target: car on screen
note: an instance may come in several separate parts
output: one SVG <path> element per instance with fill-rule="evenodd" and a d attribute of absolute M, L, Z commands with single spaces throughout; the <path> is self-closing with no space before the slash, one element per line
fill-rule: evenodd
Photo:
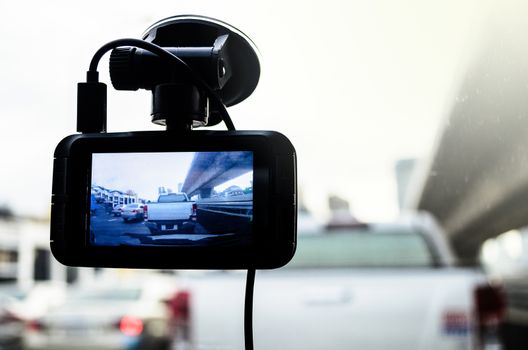
<path fill-rule="evenodd" d="M 121 216 L 123 210 L 125 206 L 125 205 L 120 204 L 113 206 L 112 212 L 111 212 L 113 216 Z"/>
<path fill-rule="evenodd" d="M 183 231 L 185 223 L 188 230 L 193 228 L 196 215 L 197 206 L 195 202 L 190 200 L 186 193 L 180 192 L 182 193 L 173 193 L 161 194 L 156 202 L 153 202 L 146 205 L 145 216 L 146 225 L 152 234 L 157 234 L 171 232 L 178 232 Z"/>
<path fill-rule="evenodd" d="M 124 222 L 133 221 L 131 220 L 139 221 L 144 219 L 144 204 L 138 203 L 133 203 L 127 205 L 123 207 L 121 214 L 121 218 L 122 217 Z"/>

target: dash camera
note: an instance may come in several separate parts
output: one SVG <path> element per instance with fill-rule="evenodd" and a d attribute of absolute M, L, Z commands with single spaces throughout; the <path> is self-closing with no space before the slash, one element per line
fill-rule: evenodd
<path fill-rule="evenodd" d="M 223 22 L 199 16 L 177 16 L 160 21 L 148 29 L 141 39 L 120 39 L 103 46 L 92 59 L 85 83 L 79 83 L 77 123 L 79 134 L 67 136 L 57 146 L 54 157 L 50 245 L 53 255 L 64 264 L 74 266 L 180 269 L 224 269 L 275 268 L 285 265 L 294 255 L 296 244 L 296 157 L 294 147 L 284 135 L 271 131 L 235 131 L 226 109 L 248 97 L 256 87 L 260 72 L 259 60 L 253 44 L 243 33 Z M 103 54 L 110 50 L 110 74 L 113 86 L 118 90 L 152 90 L 152 122 L 167 127 L 166 131 L 106 133 L 106 85 L 98 81 L 97 65 Z M 230 131 L 210 131 L 193 129 L 219 124 L 223 120 Z"/>

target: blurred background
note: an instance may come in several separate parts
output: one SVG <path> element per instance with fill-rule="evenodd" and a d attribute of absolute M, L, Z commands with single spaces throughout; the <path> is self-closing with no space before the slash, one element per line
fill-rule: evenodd
<path fill-rule="evenodd" d="M 103 44 L 116 38 L 137 37 L 155 21 L 175 14 L 199 14 L 220 19 L 244 31 L 260 48 L 262 72 L 258 88 L 245 102 L 229 109 L 237 129 L 276 130 L 288 136 L 297 149 L 300 202 L 299 235 L 309 237 L 367 236 L 392 238 L 367 243 L 355 238 L 340 242 L 299 243 L 300 255 L 284 273 L 304 288 L 289 289 L 280 271 L 257 274 L 255 314 L 256 348 L 286 348 L 375 349 L 526 348 L 528 320 L 528 59 L 526 4 L 521 1 L 329 1 L 319 2 L 157 1 L 155 5 L 137 1 L 93 1 L 82 4 L 64 1 L 5 1 L 0 3 L 0 100 L 0 145 L 1 153 L 0 179 L 0 348 L 50 349 L 99 346 L 103 348 L 242 349 L 243 273 L 188 273 L 176 271 L 146 272 L 65 267 L 56 262 L 49 251 L 49 214 L 53 151 L 59 140 L 75 131 L 76 83 L 82 81 L 93 53 Z M 108 131 L 160 129 L 150 123 L 150 92 L 118 92 L 108 89 Z M 265 322 L 278 319 L 313 335 L 294 340 L 277 334 L 273 344 L 257 336 L 274 330 Z M 216 300 L 238 312 L 231 323 L 215 318 L 227 315 L 216 304 L 202 300 Z M 109 84 L 107 57 L 100 64 L 101 80 Z M 303 324 L 307 317 L 329 319 L 324 325 Z M 383 315 L 390 323 L 369 322 L 371 315 Z M 396 300 L 401 307 L 394 309 L 382 301 Z M 325 260 L 325 252 L 335 252 L 335 260 Z M 339 261 L 339 247 L 350 244 Z M 377 293 L 397 286 L 388 296 Z M 419 233 L 420 242 L 406 236 Z M 287 304 L 272 308 L 279 299 Z M 342 314 L 336 315 L 336 299 Z"/>

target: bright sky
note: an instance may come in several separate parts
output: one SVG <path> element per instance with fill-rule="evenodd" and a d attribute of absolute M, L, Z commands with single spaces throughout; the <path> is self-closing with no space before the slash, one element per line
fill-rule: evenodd
<path fill-rule="evenodd" d="M 426 156 L 433 143 L 439 121 L 446 116 L 457 87 L 478 43 L 478 33 L 489 9 L 481 0 L 455 1 L 432 1 L 414 0 L 392 1 L 265 1 L 249 3 L 245 1 L 156 1 L 155 5 L 144 1 L 94 1 L 85 2 L 63 1 L 0 1 L 0 31 L 2 35 L 0 75 L 0 145 L 3 152 L 0 169 L 0 203 L 10 204 L 19 214 L 47 215 L 49 210 L 53 149 L 60 139 L 75 132 L 76 83 L 83 80 L 89 62 L 95 50 L 108 41 L 125 37 L 139 37 L 148 26 L 160 19 L 177 14 L 201 14 L 221 19 L 244 31 L 258 45 L 262 58 L 261 80 L 254 94 L 240 105 L 229 108 L 237 129 L 277 130 L 288 136 L 297 149 L 299 183 L 305 203 L 319 218 L 327 216 L 327 194 L 337 194 L 349 200 L 356 215 L 363 220 L 385 220 L 397 214 L 394 166 L 397 159 Z M 150 123 L 150 92 L 117 92 L 110 87 L 108 99 L 109 131 L 160 129 Z M 110 84 L 105 63 L 100 65 L 102 80 Z"/>
<path fill-rule="evenodd" d="M 217 192 L 220 192 L 225 190 L 226 189 L 231 186 L 237 186 L 241 188 L 241 189 L 245 189 L 249 187 L 252 187 L 253 183 L 253 173 L 252 171 L 243 174 L 217 186 L 213 189 Z"/>
<path fill-rule="evenodd" d="M 174 192 L 178 192 L 178 184 L 183 183 L 195 153 L 189 152 L 181 152 L 179 153 L 156 153 L 94 154 L 92 164 L 92 184 L 102 186 L 108 189 L 126 191 L 131 190 L 138 194 L 139 198 L 155 201 L 158 197 L 158 187 L 164 187 L 169 188 Z"/>
<path fill-rule="evenodd" d="M 112 153 L 94 154 L 92 164 L 92 184 L 104 187 L 111 190 L 127 191 L 132 190 L 142 199 L 154 201 L 158 199 L 158 187 L 164 187 L 170 189 L 174 192 L 178 192 L 178 185 L 184 182 L 195 153 L 191 152 L 179 152 L 177 153 Z M 253 172 L 248 172 L 215 187 L 216 191 L 220 192 L 232 185 L 237 185 L 243 189 L 250 186 L 253 178 Z"/>

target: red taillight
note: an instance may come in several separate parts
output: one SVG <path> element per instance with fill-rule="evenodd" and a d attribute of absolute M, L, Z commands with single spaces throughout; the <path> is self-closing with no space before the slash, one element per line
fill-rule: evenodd
<path fill-rule="evenodd" d="M 134 209 L 133 208 L 132 213 L 137 213 L 137 211 L 138 210 Z"/>
<path fill-rule="evenodd" d="M 475 305 L 476 319 L 477 341 L 480 347 L 484 347 L 485 343 L 496 343 L 499 339 L 499 327 L 504 317 L 506 310 L 506 300 L 505 293 L 502 287 L 488 284 L 478 286 L 475 290 Z"/>
<path fill-rule="evenodd" d="M 175 338 L 178 341 L 190 341 L 190 317 L 191 312 L 190 299 L 191 299 L 190 292 L 184 290 L 178 292 L 170 299 L 169 299 L 167 304 L 171 311 L 173 320 L 175 327 Z"/>
<path fill-rule="evenodd" d="M 145 204 L 143 208 L 144 214 L 144 219 L 147 220 L 148 220 L 148 206 L 146 205 Z"/>
<path fill-rule="evenodd" d="M 123 317 L 122 317 L 119 323 L 119 329 L 124 335 L 131 336 L 137 336 L 141 334 L 143 330 L 144 326 L 142 320 L 136 317 L 132 316 L 125 316 Z"/>
<path fill-rule="evenodd" d="M 185 322 L 189 320 L 190 314 L 190 293 L 187 291 L 180 291 L 175 294 L 175 296 L 170 300 L 169 304 L 175 320 Z"/>
<path fill-rule="evenodd" d="M 197 212 L 197 205 L 198 204 L 194 203 L 192 205 L 192 215 L 195 216 Z"/>
<path fill-rule="evenodd" d="M 45 330 L 45 326 L 41 321 L 37 320 L 29 320 L 26 324 L 26 328 L 28 331 L 35 332 L 40 332 L 44 330 Z"/>
<path fill-rule="evenodd" d="M 475 297 L 478 320 L 483 323 L 496 322 L 502 320 L 506 310 L 506 300 L 504 291 L 502 287 L 486 284 L 476 288 Z"/>

